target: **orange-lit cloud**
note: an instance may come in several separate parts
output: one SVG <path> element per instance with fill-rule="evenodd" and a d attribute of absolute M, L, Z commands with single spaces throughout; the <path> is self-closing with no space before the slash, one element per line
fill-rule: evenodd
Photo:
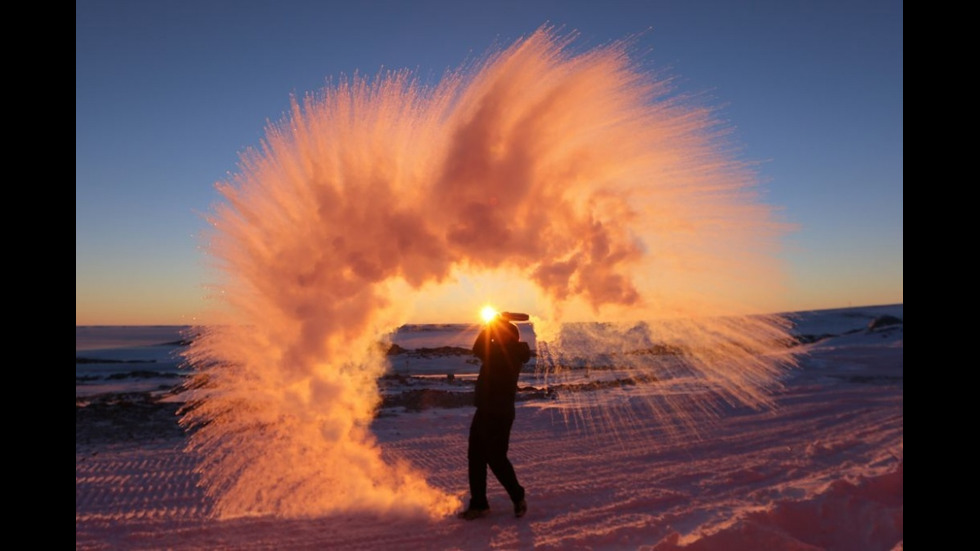
<path fill-rule="evenodd" d="M 719 396 L 755 406 L 766 403 L 765 391 L 779 373 L 775 360 L 758 359 L 761 353 L 786 334 L 778 318 L 710 326 L 691 320 L 758 311 L 754 299 L 776 292 L 781 280 L 773 254 L 783 227 L 755 195 L 756 178 L 749 167 L 735 159 L 711 111 L 673 94 L 666 81 L 636 69 L 625 42 L 573 56 L 567 49 L 571 39 L 542 29 L 474 68 L 449 75 L 435 88 L 424 88 L 407 72 L 393 72 L 371 80 L 354 77 L 294 102 L 290 117 L 269 129 L 262 147 L 245 155 L 237 175 L 220 186 L 225 201 L 213 210 L 207 248 L 218 269 L 213 298 L 228 317 L 194 344 L 188 356 L 208 379 L 184 422 L 199 426 L 191 445 L 205 457 L 201 474 L 217 499 L 219 514 L 316 514 L 352 507 L 442 514 L 456 506 L 456 499 L 426 485 L 424 474 L 407 465 L 385 465 L 367 427 L 378 401 L 376 382 L 386 364 L 376 345 L 380 337 L 405 321 L 419 301 L 464 278 L 518 278 L 533 288 L 537 326 L 545 336 L 559 336 L 561 323 L 575 317 L 608 320 L 686 320 L 663 333 L 676 341 L 725 348 L 727 354 L 691 354 L 689 367 L 720 387 Z M 509 297 L 496 297 L 502 307 L 528 311 Z M 472 318 L 486 297 L 473 297 Z"/>

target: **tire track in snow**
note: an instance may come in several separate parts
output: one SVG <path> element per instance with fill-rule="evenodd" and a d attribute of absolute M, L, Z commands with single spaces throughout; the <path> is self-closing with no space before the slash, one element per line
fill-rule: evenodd
<path fill-rule="evenodd" d="M 533 405 L 520 406 L 513 430 L 510 455 L 528 492 L 529 512 L 525 519 L 514 520 L 507 497 L 491 476 L 488 489 L 493 513 L 490 518 L 468 523 L 452 518 L 434 521 L 382 518 L 364 514 L 335 515 L 316 519 L 251 518 L 220 521 L 210 519 L 206 495 L 197 485 L 193 459 L 182 452 L 181 438 L 76 448 L 76 549 L 145 548 L 269 549 L 330 547 L 348 549 L 405 548 L 631 548 L 653 544 L 675 531 L 686 534 L 720 529 L 750 511 L 766 510 L 781 501 L 809 498 L 833 482 L 876 469 L 883 472 L 901 461 L 903 445 L 903 399 L 900 387 L 843 385 L 835 387 L 794 388 L 778 397 L 779 407 L 772 411 L 733 410 L 714 424 L 703 418 L 708 429 L 698 437 L 668 436 L 654 417 L 616 434 L 571 430 L 563 424 L 561 414 Z M 472 410 L 462 409 L 378 419 L 374 428 L 385 456 L 404 458 L 427 473 L 431 484 L 454 494 L 466 493 L 466 435 Z M 633 418 L 645 419 L 641 410 Z"/>

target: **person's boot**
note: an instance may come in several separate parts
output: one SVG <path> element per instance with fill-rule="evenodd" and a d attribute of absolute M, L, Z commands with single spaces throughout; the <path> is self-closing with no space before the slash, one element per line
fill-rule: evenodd
<path fill-rule="evenodd" d="M 526 499 L 522 499 L 514 504 L 514 513 L 516 518 L 521 518 L 526 514 L 527 510 Z"/>
<path fill-rule="evenodd" d="M 487 516 L 490 512 L 489 506 L 485 507 L 474 507 L 471 502 L 468 508 L 458 514 L 459 519 L 472 520 Z"/>

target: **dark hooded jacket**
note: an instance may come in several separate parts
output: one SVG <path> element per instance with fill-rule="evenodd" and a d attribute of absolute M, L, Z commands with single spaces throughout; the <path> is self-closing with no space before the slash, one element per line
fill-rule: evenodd
<path fill-rule="evenodd" d="M 481 369 L 477 380 L 475 394 L 475 405 L 479 410 L 513 414 L 518 380 L 522 367 L 530 358 L 530 349 L 526 342 L 521 341 L 517 326 L 505 320 L 499 319 L 488 324 L 478 336 L 473 346 L 473 352 L 481 361 Z"/>

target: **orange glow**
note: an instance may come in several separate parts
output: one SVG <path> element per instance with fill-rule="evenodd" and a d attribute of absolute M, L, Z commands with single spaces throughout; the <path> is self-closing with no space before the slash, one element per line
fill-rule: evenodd
<path fill-rule="evenodd" d="M 482 309 L 480 313 L 481 317 L 485 323 L 489 323 L 495 318 L 497 317 L 498 313 L 496 309 L 489 305 L 485 305 Z"/>
<path fill-rule="evenodd" d="M 406 72 L 385 73 L 373 81 L 359 76 L 293 102 L 289 117 L 268 130 L 263 145 L 244 154 L 239 173 L 217 187 L 225 200 L 209 218 L 212 231 L 204 238 L 219 276 L 209 290 L 228 316 L 193 341 L 185 357 L 202 375 L 181 423 L 194 428 L 190 448 L 208 458 L 200 470 L 203 484 L 215 495 L 215 514 L 224 517 L 261 514 L 312 516 L 356 508 L 442 515 L 459 506 L 459 497 L 428 483 L 426 474 L 405 463 L 388 464 L 369 429 L 379 402 L 378 381 L 390 366 L 379 342 L 413 315 L 410 307 L 420 302 L 442 319 L 458 310 L 465 321 L 492 298 L 534 315 L 533 330 L 538 343 L 542 369 L 557 370 L 594 350 L 613 350 L 624 368 L 650 381 L 659 379 L 636 353 L 635 331 L 610 325 L 571 328 L 586 338 L 580 350 L 562 326 L 576 315 L 605 322 L 679 319 L 672 325 L 645 325 L 662 345 L 685 352 L 669 358 L 678 372 L 708 380 L 712 395 L 696 399 L 762 407 L 782 370 L 770 346 L 788 341 L 781 318 L 748 320 L 728 316 L 745 312 L 744 296 L 773 297 L 781 275 L 769 248 L 785 228 L 754 195 L 755 174 L 735 158 L 711 112 L 674 96 L 667 83 L 636 72 L 623 42 L 575 56 L 566 49 L 571 40 L 544 29 L 429 89 Z M 691 420 L 680 401 L 650 404 L 666 426 Z M 600 411 L 589 426 L 617 419 Z M 696 403 L 698 410 L 715 410 L 714 404 Z M 486 306 L 483 319 L 497 311 Z"/>

